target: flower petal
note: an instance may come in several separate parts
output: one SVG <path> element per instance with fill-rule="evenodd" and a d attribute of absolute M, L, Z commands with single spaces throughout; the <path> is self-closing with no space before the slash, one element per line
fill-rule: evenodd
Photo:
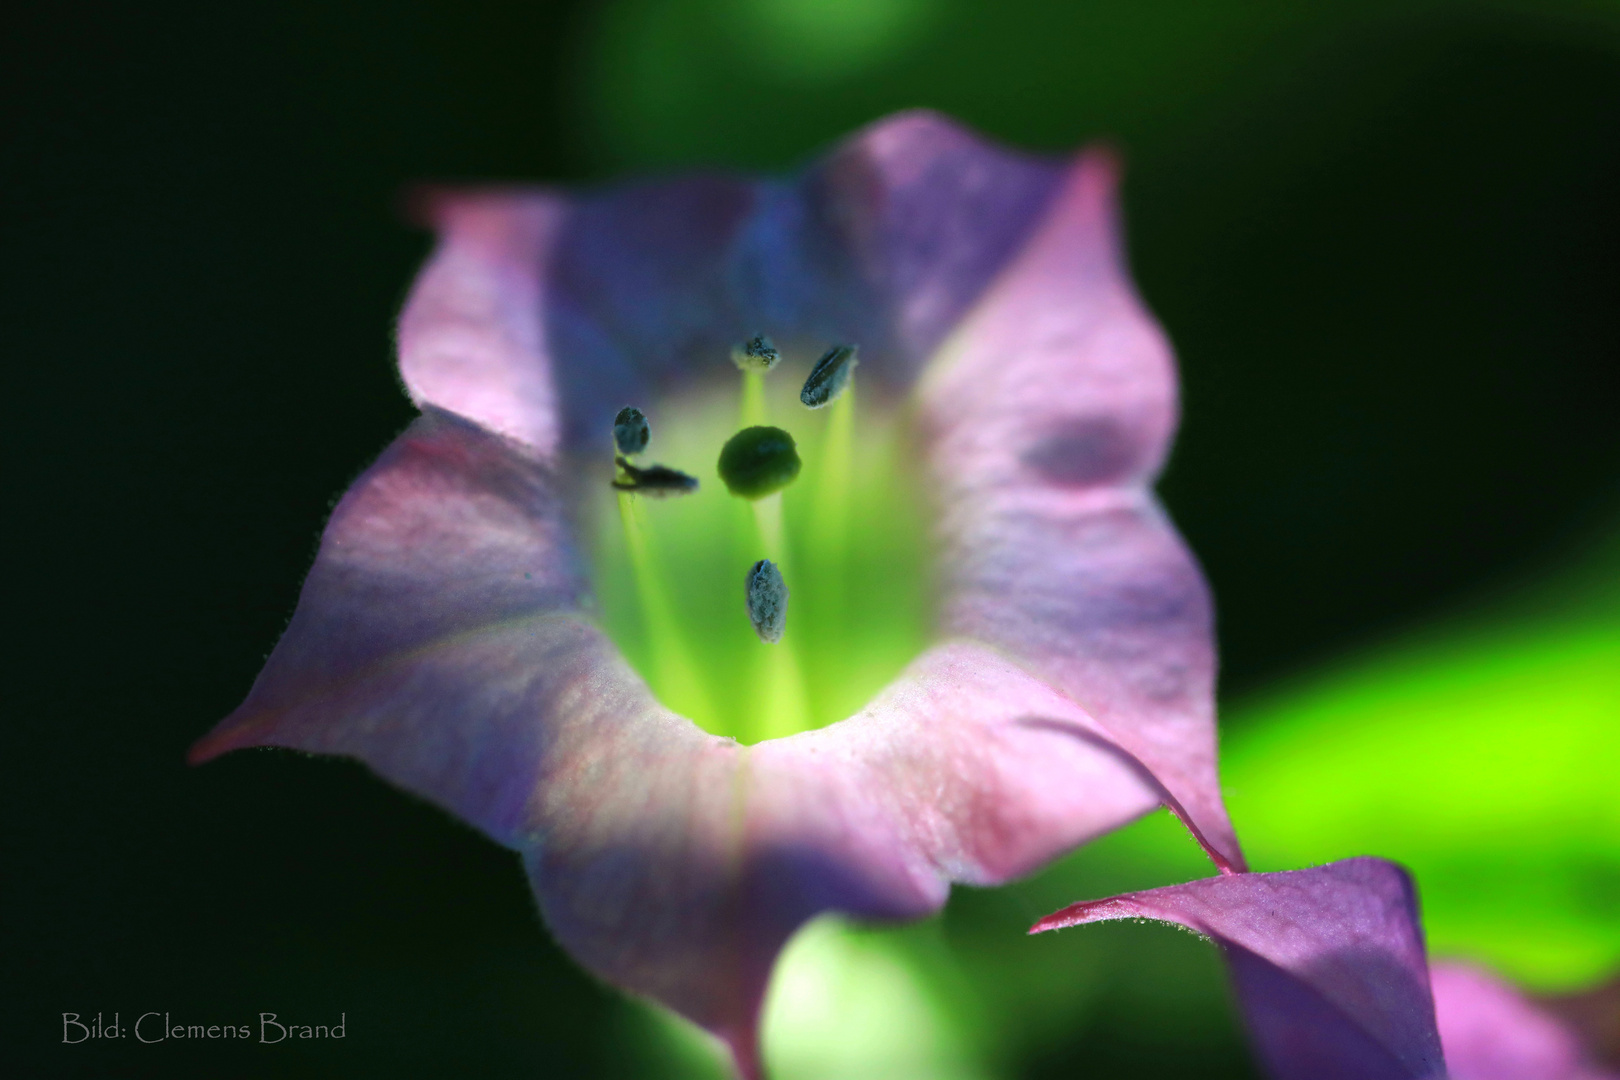
<path fill-rule="evenodd" d="M 1396 865 L 1372 858 L 1356 858 L 1306 870 L 1227 876 L 1072 905 L 1037 922 L 1031 932 L 1122 918 L 1146 918 L 1179 924 L 1216 940 L 1226 958 L 1257 1050 L 1272 1076 L 1285 1080 L 1417 1080 L 1442 1076 L 1444 1068 L 1413 889 L 1408 875 Z"/>
<path fill-rule="evenodd" d="M 1437 1022 L 1452 1080 L 1615 1080 L 1616 1074 L 1599 1068 L 1590 1059 L 1576 1031 L 1552 1013 L 1527 1000 L 1513 988 L 1476 967 L 1457 963 L 1436 963 L 1430 972 Z"/>
<path fill-rule="evenodd" d="M 1200 573 L 1148 488 L 1163 459 L 1176 416 L 1175 377 L 1169 346 L 1136 297 L 1121 263 L 1114 221 L 1115 170 L 1111 158 L 1094 154 L 1073 168 L 1039 229 L 950 337 L 919 388 L 930 463 L 943 512 L 944 629 L 997 647 L 1081 706 L 1117 744 L 1146 766 L 1166 790 L 1167 800 L 1224 870 L 1243 868 L 1242 854 L 1219 796 L 1214 718 L 1214 655 L 1211 604 Z"/>
<path fill-rule="evenodd" d="M 568 207 L 564 199 L 542 192 L 491 191 L 474 194 L 423 193 L 425 214 L 440 233 L 438 248 L 414 284 L 398 326 L 399 370 L 414 403 L 435 406 L 462 415 L 551 455 L 559 447 L 561 414 L 554 379 L 546 361 L 549 312 L 546 300 L 545 263 Z"/>

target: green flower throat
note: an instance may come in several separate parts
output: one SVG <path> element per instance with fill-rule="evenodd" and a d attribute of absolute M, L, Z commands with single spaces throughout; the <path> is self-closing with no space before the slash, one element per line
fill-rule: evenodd
<path fill-rule="evenodd" d="M 822 726 L 855 713 L 923 649 L 930 625 L 926 512 L 915 461 L 899 416 L 854 392 L 855 349 L 834 347 L 814 366 L 785 361 L 762 336 L 735 350 L 741 383 L 669 399 L 648 416 L 628 406 L 615 421 L 615 476 L 591 506 L 593 566 L 601 623 L 662 702 L 710 732 L 752 743 Z"/>

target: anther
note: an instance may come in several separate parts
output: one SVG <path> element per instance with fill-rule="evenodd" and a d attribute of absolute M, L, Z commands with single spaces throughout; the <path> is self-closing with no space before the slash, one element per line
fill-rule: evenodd
<path fill-rule="evenodd" d="M 650 440 L 650 427 L 646 418 L 640 410 L 631 406 L 626 406 L 618 412 L 614 421 L 613 434 L 618 454 L 626 456 L 631 456 L 644 451 Z"/>
<path fill-rule="evenodd" d="M 674 494 L 685 494 L 696 490 L 700 484 L 697 478 L 678 470 L 655 464 L 644 468 L 635 466 L 620 454 L 615 460 L 622 474 L 612 481 L 612 486 L 619 490 L 661 497 Z"/>
<path fill-rule="evenodd" d="M 817 409 L 828 405 L 844 391 L 854 368 L 858 362 L 856 345 L 835 345 L 819 359 L 812 369 L 801 391 L 800 400 L 808 408 Z"/>
<path fill-rule="evenodd" d="M 781 640 L 784 632 L 789 591 L 778 567 L 769 560 L 759 560 L 748 572 L 745 584 L 747 609 L 750 621 L 761 642 L 773 644 Z"/>
<path fill-rule="evenodd" d="M 769 371 L 780 361 L 779 353 L 769 337 L 762 335 L 757 335 L 751 339 L 733 348 L 731 356 L 735 366 L 744 371 Z"/>
<path fill-rule="evenodd" d="M 750 499 L 759 499 L 783 489 L 795 479 L 800 472 L 801 464 L 792 435 L 780 428 L 765 426 L 752 426 L 739 431 L 728 440 L 721 452 L 718 463 L 718 472 L 731 494 Z"/>

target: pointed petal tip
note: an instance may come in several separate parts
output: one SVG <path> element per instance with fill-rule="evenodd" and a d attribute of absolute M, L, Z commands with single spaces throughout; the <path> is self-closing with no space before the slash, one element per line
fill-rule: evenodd
<path fill-rule="evenodd" d="M 898 149 L 921 141 L 944 140 L 975 142 L 987 149 L 1018 156 L 1031 156 L 1029 152 L 932 108 L 917 107 L 897 111 L 883 116 L 852 132 L 839 141 L 839 146 L 872 146 Z M 1123 173 L 1125 155 L 1119 144 L 1104 137 L 1071 152 L 1073 159 L 1098 171 L 1100 177 L 1116 182 Z"/>
<path fill-rule="evenodd" d="M 186 752 L 186 761 L 189 766 L 203 765 L 225 754 L 254 744 L 251 739 L 245 738 L 242 725 L 233 724 L 229 718 L 194 743 Z"/>
<path fill-rule="evenodd" d="M 205 736 L 188 748 L 185 757 L 187 765 L 195 767 L 207 763 L 224 752 L 225 748 L 218 746 L 212 736 Z"/>
<path fill-rule="evenodd" d="M 237 736 L 237 729 L 228 718 L 190 745 L 186 753 L 186 763 L 190 766 L 198 766 L 209 762 L 222 755 L 245 745 Z"/>
<path fill-rule="evenodd" d="M 1098 900 L 1077 902 L 1037 920 L 1026 932 L 1030 935 L 1100 921 L 1130 917 L 1137 912 L 1129 904 L 1116 897 Z"/>
<path fill-rule="evenodd" d="M 186 763 L 191 766 L 203 765 L 234 751 L 259 747 L 286 746 L 290 744 L 273 738 L 275 713 L 258 708 L 251 709 L 245 704 L 223 719 L 211 730 L 194 742 L 186 753 Z"/>

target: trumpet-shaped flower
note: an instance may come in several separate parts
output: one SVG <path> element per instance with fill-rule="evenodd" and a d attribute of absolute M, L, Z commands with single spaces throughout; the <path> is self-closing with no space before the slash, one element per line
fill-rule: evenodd
<path fill-rule="evenodd" d="M 194 748 L 194 759 L 266 744 L 359 758 L 383 777 L 448 809 L 521 854 L 547 925 L 573 957 L 610 983 L 660 1001 L 727 1040 L 745 1074 L 757 1070 L 756 1015 L 775 956 L 794 929 L 821 911 L 897 920 L 937 911 L 953 883 L 998 884 L 1163 804 L 1179 815 L 1224 870 L 1242 866 L 1216 781 L 1210 603 L 1198 570 L 1150 491 L 1176 421 L 1171 351 L 1129 284 L 1116 229 L 1116 163 L 1102 151 L 1057 161 L 997 150 L 931 114 L 903 114 L 870 127 L 788 181 L 699 176 L 572 196 L 543 190 L 441 191 L 423 202 L 440 242 L 411 293 L 399 324 L 399 372 L 421 415 L 354 484 L 334 510 L 290 625 L 243 705 Z M 616 419 L 628 402 L 648 411 L 653 457 L 660 453 L 660 405 L 725 380 L 784 377 L 731 355 L 764 332 L 789 359 L 857 343 L 814 415 L 835 422 L 846 381 L 909 416 L 916 480 L 928 496 L 934 611 L 931 641 L 866 707 L 834 724 L 748 745 L 701 728 L 663 703 L 605 633 L 584 556 L 586 502 L 604 494 Z M 784 564 L 794 610 L 827 585 Z M 743 552 L 729 587 L 745 629 L 744 572 L 769 551 Z"/>

